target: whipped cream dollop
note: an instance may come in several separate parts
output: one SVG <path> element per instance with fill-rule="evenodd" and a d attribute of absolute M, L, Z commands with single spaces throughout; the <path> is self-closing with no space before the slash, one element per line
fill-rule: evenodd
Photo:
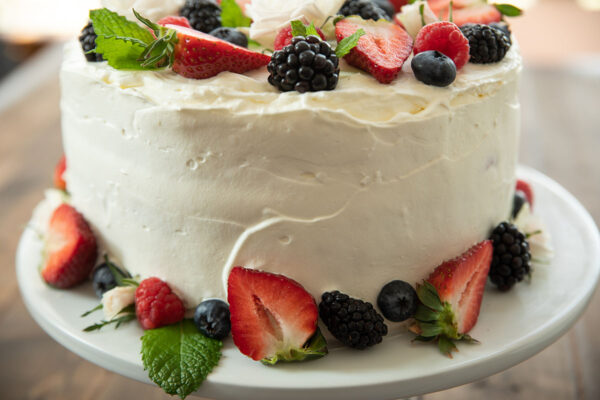
<path fill-rule="evenodd" d="M 256 41 L 267 47 L 271 47 L 278 31 L 290 21 L 299 19 L 303 19 L 309 22 L 313 22 L 315 26 L 319 27 L 326 21 L 328 17 L 334 16 L 344 3 L 344 0 L 283 0 L 279 1 L 267 0 L 254 0 L 247 6 L 246 11 L 249 17 L 253 20 L 250 30 L 250 37 Z"/>
<path fill-rule="evenodd" d="M 178 10 L 182 7 L 186 0 L 102 0 L 102 6 L 114 11 L 132 21 L 137 21 L 133 13 L 132 9 L 134 9 L 145 17 L 153 21 L 156 21 L 161 18 L 168 15 L 178 15 Z"/>

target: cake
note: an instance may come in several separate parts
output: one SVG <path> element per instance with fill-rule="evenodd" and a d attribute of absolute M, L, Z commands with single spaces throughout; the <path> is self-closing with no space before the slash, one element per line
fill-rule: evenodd
<path fill-rule="evenodd" d="M 397 79 L 387 85 L 344 63 L 336 90 L 305 93 L 281 93 L 267 82 L 268 73 L 264 67 L 243 74 L 224 72 L 210 79 L 190 80 L 170 71 L 119 71 L 104 63 L 87 62 L 77 42 L 67 44 L 61 71 L 63 144 L 68 164 L 66 179 L 72 205 L 90 222 L 103 249 L 135 276 L 162 278 L 183 298 L 186 308 L 193 308 L 205 298 L 225 298 L 227 276 L 232 267 L 239 265 L 279 273 L 299 281 L 315 297 L 328 290 L 338 289 L 373 303 L 381 287 L 393 278 L 417 283 L 442 261 L 455 257 L 489 236 L 490 230 L 509 215 L 512 206 L 519 137 L 518 79 L 522 64 L 517 45 L 512 46 L 502 61 L 494 64 L 466 64 L 450 87 L 442 88 L 426 85 L 416 80 L 407 61 Z"/>

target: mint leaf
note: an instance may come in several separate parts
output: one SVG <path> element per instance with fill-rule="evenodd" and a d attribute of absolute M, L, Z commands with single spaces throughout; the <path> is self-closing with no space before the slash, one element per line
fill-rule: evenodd
<path fill-rule="evenodd" d="M 347 54 L 357 45 L 359 40 L 361 36 L 365 35 L 365 31 L 361 28 L 359 29 L 351 35 L 341 40 L 338 44 L 336 48 L 335 53 L 338 58 L 341 58 Z"/>
<path fill-rule="evenodd" d="M 99 36 L 112 37 L 116 37 L 136 39 L 141 43 L 148 45 L 154 41 L 154 37 L 152 35 L 147 29 L 140 27 L 137 23 L 130 21 L 114 12 L 104 8 L 103 9 L 91 10 L 89 16 L 93 24 L 95 33 Z"/>
<path fill-rule="evenodd" d="M 517 7 L 514 6 L 509 4 L 494 4 L 495 8 L 502 14 L 506 16 L 513 17 L 522 15 L 522 10 Z"/>
<path fill-rule="evenodd" d="M 222 26 L 227 27 L 249 27 L 251 23 L 251 19 L 245 16 L 242 11 L 240 7 L 235 0 L 221 0 L 221 18 Z"/>
<path fill-rule="evenodd" d="M 313 23 L 311 22 L 309 26 L 306 27 L 306 36 L 313 35 L 320 37 Z"/>
<path fill-rule="evenodd" d="M 208 338 L 200 333 L 191 320 L 184 320 L 177 324 L 145 331 L 142 337 L 142 358 L 144 369 L 148 371 L 150 379 L 158 385 L 167 393 L 171 395 L 177 395 L 182 399 L 199 388 L 206 377 L 218 363 L 221 356 L 222 341 Z"/>
<path fill-rule="evenodd" d="M 306 26 L 299 20 L 294 20 L 290 22 L 292 29 L 292 37 L 299 36 L 306 36 Z"/>

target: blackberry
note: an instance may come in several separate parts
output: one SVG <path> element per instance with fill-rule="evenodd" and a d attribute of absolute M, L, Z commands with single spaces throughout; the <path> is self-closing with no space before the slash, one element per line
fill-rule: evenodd
<path fill-rule="evenodd" d="M 328 43 L 313 35 L 307 37 L 299 36 L 292 38 L 291 44 L 273 53 L 271 60 L 267 66 L 269 74 L 268 80 L 270 84 L 276 87 L 282 92 L 295 90 L 301 93 L 310 91 L 333 90 L 337 85 L 339 73 L 339 60 Z"/>
<path fill-rule="evenodd" d="M 80 43 L 86 59 L 91 62 L 97 62 L 104 61 L 102 54 L 96 53 L 87 53 L 91 50 L 95 49 L 96 45 L 95 41 L 97 37 L 95 32 L 91 20 L 82 30 L 80 34 L 79 39 Z"/>
<path fill-rule="evenodd" d="M 470 48 L 470 62 L 475 63 L 482 64 L 499 62 L 504 58 L 511 45 L 510 41 L 502 30 L 486 25 L 468 23 L 460 27 L 460 28 L 465 37 L 468 39 Z"/>
<path fill-rule="evenodd" d="M 219 27 L 219 28 L 212 30 L 209 34 L 216 37 L 236 45 L 247 48 L 248 46 L 248 41 L 247 37 L 243 33 L 238 30 L 234 28 L 226 27 Z"/>
<path fill-rule="evenodd" d="M 351 297 L 338 291 L 323 293 L 321 302 L 319 305 L 319 315 L 331 333 L 344 344 L 350 347 L 358 349 L 363 349 L 381 342 L 383 336 L 387 335 L 387 327 L 384 322 L 383 317 L 373 308 L 372 304 Z"/>
<path fill-rule="evenodd" d="M 388 0 L 371 0 L 384 11 L 391 21 L 391 18 L 392 20 L 395 14 L 396 14 L 395 9 L 391 2 Z"/>
<path fill-rule="evenodd" d="M 511 43 L 511 32 L 507 23 L 503 21 L 498 21 L 500 22 L 494 22 L 489 24 L 489 26 L 500 30 L 505 34 L 510 44 Z"/>
<path fill-rule="evenodd" d="M 345 16 L 357 15 L 364 19 L 370 19 L 375 20 L 384 19 L 391 20 L 387 13 L 375 3 L 370 0 L 347 0 L 342 6 L 337 13 Z"/>
<path fill-rule="evenodd" d="M 221 26 L 221 9 L 213 0 L 186 0 L 185 4 L 180 10 L 180 15 L 185 17 L 188 19 L 190 24 L 193 29 L 207 33 L 212 31 Z"/>
<path fill-rule="evenodd" d="M 524 234 L 519 231 L 513 224 L 506 222 L 501 222 L 493 231 L 490 238 L 493 242 L 493 257 L 489 272 L 489 276 L 492 282 L 502 291 L 507 291 L 531 273 L 531 267 L 530 263 L 531 257 L 529 245 Z"/>

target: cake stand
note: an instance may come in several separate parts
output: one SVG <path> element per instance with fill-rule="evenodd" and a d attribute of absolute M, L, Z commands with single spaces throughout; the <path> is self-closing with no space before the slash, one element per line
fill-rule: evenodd
<path fill-rule="evenodd" d="M 471 333 L 481 344 L 459 344 L 459 352 L 451 359 L 442 356 L 434 345 L 411 343 L 412 335 L 389 324 L 396 333 L 368 351 L 358 351 L 346 348 L 330 348 L 330 354 L 318 360 L 302 363 L 281 364 L 269 367 L 253 361 L 239 353 L 230 339 L 225 340 L 221 362 L 202 385 L 196 394 L 207 398 L 260 400 L 279 399 L 395 399 L 436 391 L 471 382 L 499 372 L 525 360 L 554 342 L 572 326 L 585 309 L 596 287 L 600 274 L 600 236 L 591 217 L 577 200 L 557 183 L 532 168 L 519 167 L 518 175 L 532 184 L 536 195 L 535 213 L 541 216 L 550 231 L 555 255 L 550 265 L 537 265 L 531 284 L 521 283 L 508 293 L 502 293 L 487 287 L 478 323 Z M 130 323 L 116 330 L 109 326 L 97 332 L 85 333 L 82 328 L 102 318 L 101 311 L 82 319 L 79 315 L 99 304 L 89 284 L 69 291 L 56 290 L 45 285 L 39 275 L 41 243 L 35 233 L 28 228 L 22 236 L 17 253 L 17 276 L 23 299 L 30 313 L 40 326 L 59 343 L 89 361 L 114 372 L 144 382 L 150 382 L 142 366 L 140 351 L 142 330 L 137 323 Z"/>

